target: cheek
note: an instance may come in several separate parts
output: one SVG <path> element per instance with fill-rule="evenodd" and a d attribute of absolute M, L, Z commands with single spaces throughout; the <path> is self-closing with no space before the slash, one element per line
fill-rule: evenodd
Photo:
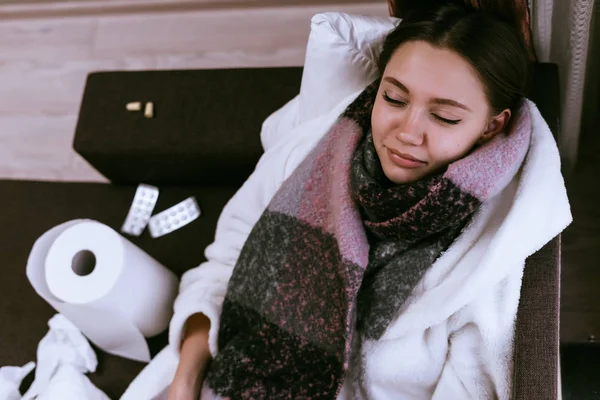
<path fill-rule="evenodd" d="M 375 142 L 376 148 L 390 131 L 391 133 L 394 123 L 393 114 L 389 110 L 378 98 L 374 105 L 371 117 L 372 134 Z"/>
<path fill-rule="evenodd" d="M 377 100 L 374 106 L 371 117 L 371 125 L 372 133 L 375 145 L 377 148 L 379 143 L 383 137 L 385 131 L 385 125 L 383 122 L 384 115 L 382 108 L 378 105 Z"/>
<path fill-rule="evenodd" d="M 435 154 L 436 164 L 448 164 L 466 156 L 475 145 L 479 137 L 479 133 L 471 127 L 465 127 L 463 131 L 462 129 L 457 127 L 455 131 L 449 131 L 445 132 L 429 142 L 430 153 Z"/>

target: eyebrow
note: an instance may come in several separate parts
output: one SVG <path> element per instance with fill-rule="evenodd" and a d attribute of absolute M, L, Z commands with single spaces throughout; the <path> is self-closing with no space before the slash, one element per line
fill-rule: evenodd
<path fill-rule="evenodd" d="M 472 110 L 465 105 L 452 99 L 440 98 L 433 99 L 433 103 L 443 105 L 447 105 L 463 109 L 472 112 Z M 396 79 L 388 76 L 384 78 L 384 80 L 394 85 L 407 94 L 411 94 L 409 90 L 406 86 Z"/>

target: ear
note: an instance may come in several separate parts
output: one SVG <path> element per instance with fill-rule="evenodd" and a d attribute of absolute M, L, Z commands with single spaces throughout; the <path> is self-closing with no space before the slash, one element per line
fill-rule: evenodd
<path fill-rule="evenodd" d="M 496 135 L 504 130 L 507 126 L 511 116 L 511 112 L 510 109 L 505 109 L 500 113 L 493 117 L 488 123 L 485 130 L 479 139 L 477 144 L 482 144 L 492 139 Z"/>

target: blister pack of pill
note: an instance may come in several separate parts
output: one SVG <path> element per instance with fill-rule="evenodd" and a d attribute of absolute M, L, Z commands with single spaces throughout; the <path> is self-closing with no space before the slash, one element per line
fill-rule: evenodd
<path fill-rule="evenodd" d="M 194 197 L 190 197 L 179 203 L 151 217 L 148 225 L 151 236 L 154 238 L 160 237 L 172 232 L 188 224 L 196 219 L 201 215 L 201 211 Z"/>
<path fill-rule="evenodd" d="M 159 195 L 159 191 L 156 187 L 144 184 L 140 184 L 136 190 L 136 192 L 127 216 L 121 230 L 123 232 L 133 236 L 140 236 L 148 224 L 150 220 Z"/>

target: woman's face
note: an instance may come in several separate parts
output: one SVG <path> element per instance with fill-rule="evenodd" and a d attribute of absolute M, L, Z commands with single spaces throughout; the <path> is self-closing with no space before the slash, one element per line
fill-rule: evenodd
<path fill-rule="evenodd" d="M 493 116 L 483 86 L 475 70 L 459 55 L 449 50 L 437 48 L 422 40 L 404 43 L 392 56 L 384 72 L 372 113 L 372 132 L 376 150 L 387 178 L 398 184 L 413 182 L 430 174 L 465 156 L 475 145 L 489 139 L 503 129 L 510 116 L 510 110 L 505 110 L 497 116 Z"/>

